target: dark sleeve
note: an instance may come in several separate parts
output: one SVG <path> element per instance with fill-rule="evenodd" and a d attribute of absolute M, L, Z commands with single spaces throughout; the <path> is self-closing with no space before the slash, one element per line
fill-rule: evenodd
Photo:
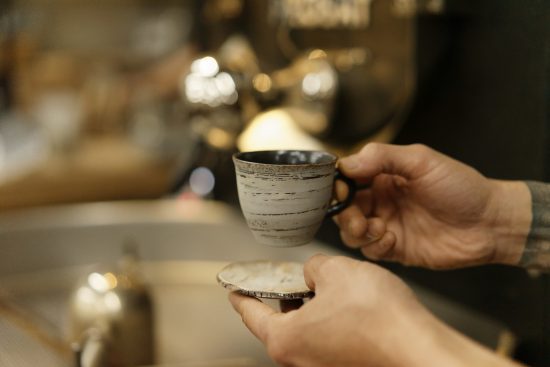
<path fill-rule="evenodd" d="M 520 263 L 523 267 L 532 268 L 549 271 L 550 269 L 550 184 L 528 181 L 526 183 L 530 191 L 532 200 L 532 221 L 530 230 Z"/>

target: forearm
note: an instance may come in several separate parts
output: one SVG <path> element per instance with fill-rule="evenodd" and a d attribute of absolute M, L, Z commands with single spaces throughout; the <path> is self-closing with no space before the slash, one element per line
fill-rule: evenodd
<path fill-rule="evenodd" d="M 503 357 L 459 333 L 445 324 L 427 311 L 428 315 L 415 321 L 423 323 L 413 332 L 408 343 L 411 351 L 407 358 L 402 365 L 407 366 L 438 367 L 440 366 L 453 367 L 518 367 L 522 366 L 514 361 Z"/>
<path fill-rule="evenodd" d="M 441 363 L 433 363 L 429 366 L 470 367 L 518 367 L 522 365 L 510 359 L 503 357 L 452 329 L 446 325 L 442 324 L 440 328 L 439 335 L 437 342 L 440 346 L 439 353 Z"/>

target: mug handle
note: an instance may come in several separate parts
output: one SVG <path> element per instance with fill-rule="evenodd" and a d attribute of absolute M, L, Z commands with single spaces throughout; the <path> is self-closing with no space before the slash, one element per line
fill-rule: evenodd
<path fill-rule="evenodd" d="M 334 180 L 339 180 L 345 183 L 348 187 L 348 193 L 345 199 L 330 206 L 328 209 L 325 217 L 328 218 L 340 213 L 351 204 L 355 196 L 357 189 L 357 185 L 355 181 L 348 177 L 343 174 L 340 170 L 336 169 L 335 173 Z"/>

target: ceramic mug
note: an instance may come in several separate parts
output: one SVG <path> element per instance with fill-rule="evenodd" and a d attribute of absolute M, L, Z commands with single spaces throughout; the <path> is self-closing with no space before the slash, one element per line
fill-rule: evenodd
<path fill-rule="evenodd" d="M 257 241 L 263 244 L 279 247 L 290 247 L 302 245 L 311 242 L 325 217 L 337 214 L 347 207 L 354 198 L 356 187 L 354 181 L 341 174 L 336 168 L 337 156 L 323 151 L 278 150 L 274 151 L 263 151 L 234 153 L 233 160 L 235 166 L 238 192 L 241 208 L 249 227 Z M 333 205 L 330 204 L 335 180 L 341 180 L 348 185 L 348 195 L 344 200 Z"/>

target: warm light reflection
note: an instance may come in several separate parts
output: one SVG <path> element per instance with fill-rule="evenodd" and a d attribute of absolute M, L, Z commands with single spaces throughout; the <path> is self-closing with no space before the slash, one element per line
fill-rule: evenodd
<path fill-rule="evenodd" d="M 111 312 L 117 312 L 121 310 L 122 309 L 122 305 L 121 301 L 119 297 L 116 293 L 112 292 L 108 292 L 103 298 L 104 304 L 107 310 Z"/>
<path fill-rule="evenodd" d="M 257 115 L 251 123 L 239 137 L 237 144 L 240 151 L 246 151 L 276 149 L 322 150 L 323 148 L 321 144 L 302 130 L 296 123 L 289 114 L 281 110 L 275 110 Z"/>
<path fill-rule="evenodd" d="M 192 103 L 205 104 L 211 107 L 217 107 L 221 105 L 233 105 L 238 99 L 237 86 L 232 76 L 225 72 L 219 72 L 219 68 L 215 59 L 210 56 L 194 61 L 191 68 L 191 72 L 181 80 L 180 85 L 182 92 L 188 101 Z"/>
<path fill-rule="evenodd" d="M 103 275 L 96 272 L 92 273 L 88 276 L 88 283 L 92 289 L 98 292 L 104 292 L 108 290 L 110 288 L 107 280 Z"/>
<path fill-rule="evenodd" d="M 103 275 L 105 279 L 109 285 L 109 288 L 112 289 L 116 287 L 118 283 L 117 277 L 112 273 L 110 272 L 108 272 Z"/>
<path fill-rule="evenodd" d="M 261 93 L 265 93 L 272 89 L 272 81 L 269 75 L 268 75 L 264 73 L 259 73 L 261 74 L 258 74 L 254 77 L 252 82 L 255 89 Z"/>
<path fill-rule="evenodd" d="M 96 295 L 93 290 L 87 287 L 83 286 L 79 288 L 78 289 L 76 293 L 76 297 L 78 301 L 84 304 L 90 304 L 94 303 L 96 299 Z"/>
<path fill-rule="evenodd" d="M 225 96 L 230 96 L 234 94 L 236 89 L 236 86 L 234 81 L 231 76 L 227 73 L 225 72 L 220 72 L 214 79 L 214 83 L 220 93 Z"/>
<path fill-rule="evenodd" d="M 206 135 L 206 139 L 208 144 L 219 149 L 227 149 L 231 148 L 234 140 L 233 135 L 220 128 L 214 127 L 209 129 Z"/>
<path fill-rule="evenodd" d="M 309 73 L 303 78 L 302 83 L 302 90 L 305 95 L 311 98 L 321 98 L 329 96 L 333 93 L 336 83 L 336 75 L 330 70 L 321 70 L 323 71 Z"/>
<path fill-rule="evenodd" d="M 95 272 L 88 275 L 88 283 L 91 289 L 102 293 L 107 291 L 116 287 L 118 283 L 118 279 L 113 273 L 109 272 L 102 274 Z"/>
<path fill-rule="evenodd" d="M 302 82 L 302 89 L 304 93 L 305 94 L 309 96 L 313 96 L 318 95 L 321 89 L 321 80 L 317 74 L 315 73 L 310 73 L 305 76 Z"/>
<path fill-rule="evenodd" d="M 219 72 L 219 66 L 217 62 L 212 56 L 207 56 L 196 60 L 192 62 L 191 67 L 191 71 L 204 77 L 212 77 Z"/>
<path fill-rule="evenodd" d="M 327 58 L 327 54 L 324 50 L 320 49 L 315 49 L 311 51 L 308 56 L 309 59 L 322 59 Z"/>

